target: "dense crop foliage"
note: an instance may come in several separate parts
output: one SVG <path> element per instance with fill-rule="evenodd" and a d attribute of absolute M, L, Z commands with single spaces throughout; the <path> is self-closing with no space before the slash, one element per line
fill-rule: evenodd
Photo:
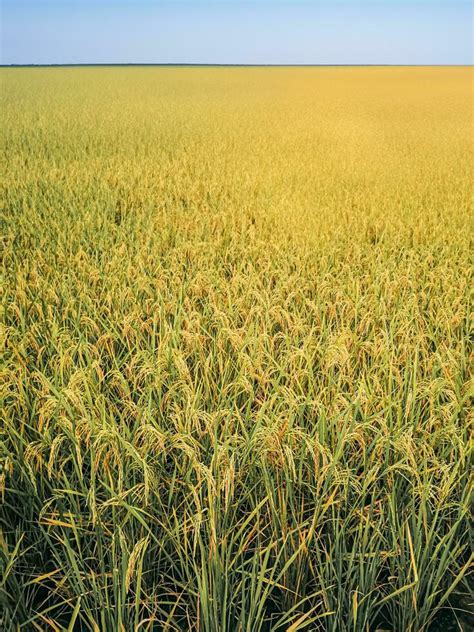
<path fill-rule="evenodd" d="M 153 630 L 214 632 L 427 630 L 448 605 L 460 608 L 469 589 L 469 365 L 472 162 L 471 70 L 466 68 L 234 68 L 79 68 L 73 69 L 3 69 L 4 208 L 3 405 L 0 550 L 3 567 L 0 591 L 4 629 L 111 631 Z"/>

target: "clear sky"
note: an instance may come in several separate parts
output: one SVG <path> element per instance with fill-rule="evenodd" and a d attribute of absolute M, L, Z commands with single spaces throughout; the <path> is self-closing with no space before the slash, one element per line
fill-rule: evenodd
<path fill-rule="evenodd" d="M 472 64 L 473 12 L 471 2 L 451 0 L 162 0 L 1 0 L 1 64 L 122 63 L 157 63 L 378 64 Z"/>

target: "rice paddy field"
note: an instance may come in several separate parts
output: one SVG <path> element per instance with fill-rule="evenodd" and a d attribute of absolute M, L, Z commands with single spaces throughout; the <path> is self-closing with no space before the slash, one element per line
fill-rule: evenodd
<path fill-rule="evenodd" d="M 2 333 L 2 408 L 0 484 L 0 628 L 14 631 L 165 632 L 410 632 L 474 629 L 470 608 L 470 504 L 472 323 L 473 157 L 472 68 L 247 68 L 86 67 L 1 69 L 3 254 Z"/>

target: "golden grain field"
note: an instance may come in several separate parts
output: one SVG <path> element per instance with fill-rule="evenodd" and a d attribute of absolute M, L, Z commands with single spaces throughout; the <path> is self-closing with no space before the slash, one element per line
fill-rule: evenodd
<path fill-rule="evenodd" d="M 3 335 L 0 495 L 0 617 L 5 630 L 120 632 L 298 632 L 427 632 L 457 608 L 453 630 L 469 629 L 466 601 L 470 586 L 469 510 L 471 318 L 473 129 L 471 68 L 83 68 L 2 69 Z"/>

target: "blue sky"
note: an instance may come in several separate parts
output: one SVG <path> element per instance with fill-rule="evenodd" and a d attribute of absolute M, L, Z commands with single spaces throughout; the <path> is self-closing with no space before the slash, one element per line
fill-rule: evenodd
<path fill-rule="evenodd" d="M 242 0 L 1 0 L 1 64 L 45 63 L 192 63 L 385 64 L 472 64 L 472 46 L 473 18 L 471 3 L 454 0 Z"/>

